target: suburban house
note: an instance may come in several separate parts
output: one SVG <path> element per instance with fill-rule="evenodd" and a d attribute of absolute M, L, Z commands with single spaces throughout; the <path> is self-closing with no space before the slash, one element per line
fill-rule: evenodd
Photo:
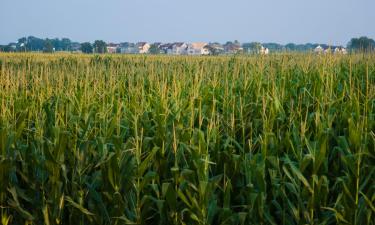
<path fill-rule="evenodd" d="M 315 53 L 320 54 L 321 54 L 325 51 L 321 45 L 318 45 L 314 50 Z"/>
<path fill-rule="evenodd" d="M 327 54 L 332 54 L 330 53 L 339 54 L 347 54 L 347 49 L 341 46 L 326 46 L 322 47 L 321 45 L 318 45 L 314 50 L 315 53 L 322 54 L 322 53 Z"/>
<path fill-rule="evenodd" d="M 339 46 L 335 48 L 334 51 L 335 54 L 347 54 L 347 49 L 341 46 Z"/>
<path fill-rule="evenodd" d="M 117 53 L 118 52 L 118 48 L 120 52 L 120 46 L 119 44 L 109 43 L 107 46 L 107 52 L 111 54 Z"/>
<path fill-rule="evenodd" d="M 269 53 L 269 49 L 264 47 L 265 46 L 261 46 L 259 53 L 262 55 L 268 55 Z"/>
<path fill-rule="evenodd" d="M 170 53 L 169 51 L 169 54 L 176 55 L 183 55 L 187 54 L 187 52 L 188 44 L 183 42 L 175 42 L 177 43 L 173 43 L 172 48 Z"/>
<path fill-rule="evenodd" d="M 138 49 L 138 53 L 143 54 L 149 53 L 148 52 L 151 46 L 149 43 L 145 42 L 138 42 L 137 45 Z"/>
<path fill-rule="evenodd" d="M 203 42 L 196 42 L 188 45 L 187 50 L 187 54 L 190 55 L 209 55 L 210 53 L 209 48 L 205 46 L 209 45 L 208 44 Z"/>
<path fill-rule="evenodd" d="M 240 44 L 229 42 L 224 45 L 224 50 L 226 54 L 235 54 L 240 52 L 244 50 L 243 49 Z"/>
<path fill-rule="evenodd" d="M 169 43 L 164 43 L 166 44 L 160 44 L 158 47 L 161 53 L 166 54 L 172 54 L 173 44 Z"/>
<path fill-rule="evenodd" d="M 222 45 L 219 43 L 210 43 L 204 48 L 208 48 L 208 51 L 209 49 L 211 55 L 216 55 L 224 53 L 224 49 L 223 45 Z"/>

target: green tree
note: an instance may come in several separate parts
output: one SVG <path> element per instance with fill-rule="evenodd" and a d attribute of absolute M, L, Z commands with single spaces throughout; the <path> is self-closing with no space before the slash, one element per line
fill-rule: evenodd
<path fill-rule="evenodd" d="M 157 44 L 153 44 L 150 46 L 149 53 L 152 54 L 160 54 L 160 50 Z"/>
<path fill-rule="evenodd" d="M 104 41 L 100 40 L 96 40 L 94 43 L 93 48 L 94 46 L 94 52 L 97 53 L 106 53 L 107 51 L 106 46 L 107 48 L 107 44 Z"/>
<path fill-rule="evenodd" d="M 93 45 L 92 47 L 91 43 L 87 42 L 85 42 L 81 44 L 81 51 L 84 53 L 88 53 L 86 54 L 93 53 Z"/>
<path fill-rule="evenodd" d="M 359 38 L 352 38 L 350 42 L 349 42 L 347 46 L 349 50 L 355 51 L 366 52 L 370 52 L 375 50 L 375 42 L 373 39 L 366 37 L 361 37 Z"/>
<path fill-rule="evenodd" d="M 44 49 L 44 42 L 46 42 L 42 39 L 36 37 L 30 36 L 27 38 L 27 42 L 26 46 L 27 50 L 32 51 L 43 51 Z"/>
<path fill-rule="evenodd" d="M 50 39 L 46 39 L 44 43 L 44 49 L 43 51 L 47 53 L 52 53 L 54 50 L 53 44 L 51 40 Z"/>
<path fill-rule="evenodd" d="M 244 52 L 249 53 L 258 53 L 260 50 L 262 45 L 260 44 L 262 43 L 256 42 L 253 42 L 249 43 L 244 43 L 242 46 L 244 50 Z"/>
<path fill-rule="evenodd" d="M 27 50 L 26 46 L 27 42 L 27 38 L 25 37 L 18 39 L 17 47 L 19 51 L 21 51 L 25 52 Z"/>
<path fill-rule="evenodd" d="M 60 45 L 63 51 L 70 51 L 71 49 L 71 40 L 67 38 L 63 38 L 61 39 L 61 43 Z"/>

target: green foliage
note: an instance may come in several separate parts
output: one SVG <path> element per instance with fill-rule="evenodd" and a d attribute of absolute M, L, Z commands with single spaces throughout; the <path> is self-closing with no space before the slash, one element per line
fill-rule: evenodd
<path fill-rule="evenodd" d="M 365 37 L 361 37 L 359 38 L 352 38 L 350 42 L 348 44 L 348 48 L 352 50 L 352 51 L 361 52 L 370 52 L 375 50 L 375 42 L 373 39 Z"/>
<path fill-rule="evenodd" d="M 48 39 L 46 39 L 44 43 L 44 46 L 43 51 L 47 53 L 52 53 L 54 50 L 53 44 L 52 40 Z"/>
<path fill-rule="evenodd" d="M 160 54 L 160 50 L 157 44 L 151 44 L 149 51 L 150 54 L 155 54 L 153 55 L 157 54 Z"/>
<path fill-rule="evenodd" d="M 107 45 L 104 41 L 100 40 L 96 40 L 93 45 L 94 51 L 96 53 L 106 53 L 107 51 Z"/>
<path fill-rule="evenodd" d="M 81 51 L 84 53 L 93 53 L 93 48 L 91 44 L 92 43 L 86 42 L 85 42 L 81 44 Z"/>
<path fill-rule="evenodd" d="M 117 55 L 19 54 L 0 54 L 0 224 L 198 224 L 234 224 L 238 225 L 257 224 L 375 224 L 375 201 L 375 55 L 322 55 L 292 54 L 265 56 L 214 57 L 124 56 Z"/>

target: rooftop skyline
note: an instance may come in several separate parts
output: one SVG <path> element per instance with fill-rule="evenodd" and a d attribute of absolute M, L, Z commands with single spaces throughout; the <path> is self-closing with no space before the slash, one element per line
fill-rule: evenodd
<path fill-rule="evenodd" d="M 325 43 L 335 45 L 346 45 L 350 38 L 362 36 L 375 37 L 375 27 L 372 23 L 375 19 L 375 15 L 372 11 L 375 7 L 375 1 L 369 0 L 332 0 L 328 1 L 320 0 L 311 1 L 291 0 L 278 1 L 274 0 L 253 1 L 239 0 L 226 1 L 222 0 L 189 0 L 140 0 L 134 1 L 108 0 L 104 2 L 85 0 L 75 0 L 58 1 L 36 0 L 32 1 L 20 0 L 1 0 L 0 5 L 0 45 L 16 41 L 18 38 L 31 35 L 44 38 L 59 38 L 66 37 L 78 42 L 91 41 L 101 39 L 107 42 L 137 41 L 162 42 L 184 41 L 189 42 L 203 41 L 208 42 L 213 41 L 222 42 L 237 40 L 241 42 L 255 41 L 264 42 L 274 42 L 285 44 L 290 42 L 301 43 Z"/>

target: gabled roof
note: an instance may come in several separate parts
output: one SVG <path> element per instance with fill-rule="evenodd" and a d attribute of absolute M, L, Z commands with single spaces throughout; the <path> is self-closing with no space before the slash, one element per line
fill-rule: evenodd
<path fill-rule="evenodd" d="M 106 47 L 116 47 L 116 48 L 120 46 L 120 44 L 110 43 L 106 45 L 108 46 Z"/>
<path fill-rule="evenodd" d="M 172 44 L 176 47 L 180 47 L 184 45 L 186 43 L 182 42 L 176 42 Z"/>
<path fill-rule="evenodd" d="M 139 42 L 138 41 L 137 46 L 142 47 L 148 43 L 146 42 Z"/>
<path fill-rule="evenodd" d="M 167 43 L 159 45 L 159 48 L 162 49 L 169 49 L 173 48 L 173 44 L 171 43 Z"/>
<path fill-rule="evenodd" d="M 191 43 L 190 47 L 196 49 L 200 49 L 204 48 L 207 44 L 208 43 L 200 42 L 193 42 L 195 43 Z"/>

